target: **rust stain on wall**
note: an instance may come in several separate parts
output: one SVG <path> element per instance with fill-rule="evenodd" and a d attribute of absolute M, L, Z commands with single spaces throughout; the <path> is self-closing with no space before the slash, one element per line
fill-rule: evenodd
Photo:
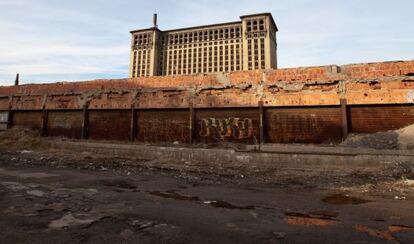
<path fill-rule="evenodd" d="M 173 142 L 177 141 L 181 143 L 188 143 L 189 141 L 190 130 L 189 129 L 189 110 L 180 110 L 174 109 L 172 110 L 142 110 L 138 111 L 137 120 L 137 124 L 138 132 L 136 138 L 137 141 L 158 143 L 163 142 Z"/>
<path fill-rule="evenodd" d="M 82 123 L 83 116 L 82 111 L 49 111 L 48 117 L 48 121 L 47 126 L 49 136 L 55 136 L 62 137 L 75 138 L 79 139 L 81 137 Z"/>
<path fill-rule="evenodd" d="M 89 138 L 92 139 L 122 140 L 130 140 L 130 127 L 131 115 L 130 111 L 126 110 L 104 110 L 106 111 L 98 110 L 91 110 L 89 113 Z"/>
<path fill-rule="evenodd" d="M 409 125 L 414 123 L 414 106 L 410 105 L 386 105 L 378 106 L 375 105 L 371 106 L 350 106 L 350 115 L 351 119 L 350 126 L 351 131 L 355 133 L 373 133 L 382 131 L 393 130 L 401 128 Z"/>
<path fill-rule="evenodd" d="M 339 141 L 342 137 L 341 112 L 339 107 L 312 107 L 310 108 L 268 108 L 265 110 L 266 138 L 268 142 L 275 143 L 284 143 L 288 142 L 303 143 L 319 143 L 331 141 Z"/>
<path fill-rule="evenodd" d="M 14 111 L 13 114 L 13 126 L 22 126 L 34 129 L 39 131 L 41 130 L 42 120 L 42 112 L 40 111 Z"/>

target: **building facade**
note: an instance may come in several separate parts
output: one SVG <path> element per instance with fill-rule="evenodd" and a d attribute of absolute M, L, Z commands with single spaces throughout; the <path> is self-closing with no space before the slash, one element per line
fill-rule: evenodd
<path fill-rule="evenodd" d="M 194 27 L 163 31 L 159 30 L 157 26 L 156 15 L 154 15 L 154 26 L 151 28 L 131 31 L 132 36 L 130 58 L 130 64 L 129 77 L 179 75 L 186 75 L 204 73 L 213 73 L 246 70 L 271 69 L 277 68 L 277 49 L 276 34 L 278 30 L 271 13 L 258 14 L 241 16 L 241 21 Z"/>

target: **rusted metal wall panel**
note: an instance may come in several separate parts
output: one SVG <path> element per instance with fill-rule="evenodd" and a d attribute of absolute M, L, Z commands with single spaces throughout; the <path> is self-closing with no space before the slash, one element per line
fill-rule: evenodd
<path fill-rule="evenodd" d="M 122 140 L 130 140 L 130 128 L 131 114 L 129 110 L 89 110 L 89 138 L 92 139 Z"/>
<path fill-rule="evenodd" d="M 307 108 L 265 108 L 265 131 L 267 142 L 272 143 L 320 143 L 341 140 L 342 134 L 341 112 L 340 107 L 311 107 Z"/>
<path fill-rule="evenodd" d="M 351 106 L 349 110 L 350 110 L 350 131 L 354 133 L 373 133 L 382 131 L 393 130 L 401 128 L 409 125 L 414 123 L 414 105 L 378 105 L 376 106 Z"/>
<path fill-rule="evenodd" d="M 48 128 L 47 128 L 49 136 L 60 136 L 72 138 L 81 138 L 82 122 L 83 116 L 82 111 L 49 111 L 48 116 Z"/>
<path fill-rule="evenodd" d="M 30 128 L 41 131 L 42 121 L 42 111 L 14 111 L 13 114 L 13 126 L 21 126 Z"/>
<path fill-rule="evenodd" d="M 63 110 L 70 109 L 81 109 L 82 105 L 80 104 L 81 96 L 80 94 L 63 94 L 61 95 L 49 95 L 47 98 L 47 109 Z"/>
<path fill-rule="evenodd" d="M 8 111 L 0 111 L 0 123 L 7 123 L 8 121 Z"/>
<path fill-rule="evenodd" d="M 9 106 L 9 97 L 0 97 L 0 110 L 8 110 Z"/>
<path fill-rule="evenodd" d="M 152 142 L 156 143 L 165 142 L 173 142 L 177 141 L 181 143 L 189 143 L 189 109 L 176 109 L 174 110 L 142 110 L 138 111 L 137 120 L 137 130 L 138 130 L 136 138 L 137 141 L 146 142 Z"/>
<path fill-rule="evenodd" d="M 6 111 L 0 111 L 0 131 L 2 131 L 7 129 L 8 119 L 9 113 Z"/>
<path fill-rule="evenodd" d="M 246 108 L 242 109 L 238 108 L 232 108 L 230 109 L 197 109 L 195 115 L 195 140 L 202 143 L 223 142 L 246 143 L 252 144 L 258 142 L 259 138 L 259 108 Z"/>

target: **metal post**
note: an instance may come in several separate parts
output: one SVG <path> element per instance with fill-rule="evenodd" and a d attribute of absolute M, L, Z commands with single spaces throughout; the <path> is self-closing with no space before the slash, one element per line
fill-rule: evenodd
<path fill-rule="evenodd" d="M 18 86 L 19 84 L 19 73 L 17 73 L 16 76 L 15 82 L 15 86 Z"/>
<path fill-rule="evenodd" d="M 342 139 L 344 140 L 347 138 L 348 134 L 348 124 L 349 120 L 348 117 L 347 104 L 347 100 L 345 99 L 340 99 L 341 110 L 342 124 Z"/>
<path fill-rule="evenodd" d="M 194 131 L 195 117 L 194 108 L 192 103 L 190 103 L 189 110 L 189 143 L 192 144 L 194 143 Z"/>
<path fill-rule="evenodd" d="M 48 135 L 47 125 L 48 123 L 48 110 L 43 107 L 42 122 L 41 130 L 42 128 L 41 134 L 44 138 L 45 137 Z"/>
<path fill-rule="evenodd" d="M 7 128 L 8 129 L 10 129 L 13 125 L 13 115 L 12 104 L 13 96 L 10 96 L 9 100 L 8 113 Z"/>
<path fill-rule="evenodd" d="M 260 132 L 259 139 L 259 143 L 262 144 L 264 143 L 264 116 L 263 101 L 259 101 L 258 105 L 259 107 L 259 134 Z"/>
<path fill-rule="evenodd" d="M 83 108 L 83 115 L 82 128 L 81 139 L 88 139 L 89 121 L 89 115 L 88 106 L 86 103 Z"/>
<path fill-rule="evenodd" d="M 135 141 L 135 137 L 137 132 L 136 127 L 137 129 L 137 117 L 135 108 L 134 104 L 132 105 L 131 106 L 131 124 L 130 126 L 131 130 L 131 134 L 130 139 L 132 142 Z"/>

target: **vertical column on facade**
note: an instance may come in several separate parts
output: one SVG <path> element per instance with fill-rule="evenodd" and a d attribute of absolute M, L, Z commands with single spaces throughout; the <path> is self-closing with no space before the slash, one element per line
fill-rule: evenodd
<path fill-rule="evenodd" d="M 265 47 L 264 45 L 265 50 L 269 50 L 267 53 L 266 51 L 264 52 L 265 58 L 265 68 L 267 69 L 271 69 L 272 67 L 272 57 L 274 54 L 274 50 L 271 49 L 271 43 L 273 40 L 273 38 L 271 36 L 272 30 L 271 32 L 272 25 L 270 17 L 266 17 L 265 20 L 265 28 L 266 32 L 265 39 Z"/>
<path fill-rule="evenodd" d="M 174 49 L 174 44 L 173 44 L 170 49 L 171 49 L 171 53 L 170 57 L 171 61 L 171 68 L 169 72 L 170 75 L 174 75 L 174 64 L 175 66 L 174 62 L 175 62 L 174 56 L 174 52 L 175 48 Z"/>
<path fill-rule="evenodd" d="M 153 31 L 152 32 L 152 43 L 151 48 L 149 52 L 149 56 L 148 58 L 150 62 L 149 74 L 147 75 L 153 76 L 157 74 L 157 71 L 159 59 L 159 51 L 157 43 L 158 38 L 158 34 L 156 30 L 155 30 Z"/>
<path fill-rule="evenodd" d="M 258 68 L 257 66 L 256 68 L 256 60 L 259 60 L 256 58 L 258 58 L 256 54 L 257 49 L 255 48 L 258 44 L 258 38 L 254 37 L 256 38 L 252 38 L 251 46 L 252 60 L 252 70 L 254 70 Z"/>
<path fill-rule="evenodd" d="M 171 52 L 171 69 L 170 73 L 171 75 L 175 75 L 176 65 L 176 51 L 175 44 L 174 44 L 171 49 L 172 49 Z"/>
<path fill-rule="evenodd" d="M 223 57 L 222 52 L 223 49 L 222 44 L 219 44 L 218 47 L 218 64 L 217 68 L 218 66 L 218 71 L 221 72 L 222 72 L 223 68 L 223 62 L 222 55 Z"/>
<path fill-rule="evenodd" d="M 135 43 L 134 44 L 135 36 L 133 35 L 132 34 L 131 43 L 130 60 L 133 60 L 134 51 L 135 51 L 133 47 L 134 47 Z M 130 65 L 129 70 L 129 76 L 130 78 L 134 77 L 133 70 L 133 66 L 136 64 L 132 63 L 134 64 Z"/>
<path fill-rule="evenodd" d="M 138 76 L 142 77 L 140 76 L 143 76 L 144 72 L 143 71 L 143 60 L 145 49 L 143 49 L 138 52 L 139 60 L 138 58 L 139 69 L 137 69 L 138 75 Z"/>
<path fill-rule="evenodd" d="M 248 48 L 247 33 L 247 21 L 245 20 L 242 21 L 242 26 L 241 30 L 242 34 L 242 44 L 241 42 L 242 48 L 242 53 L 241 57 L 242 61 L 242 66 L 241 70 L 248 70 Z"/>
<path fill-rule="evenodd" d="M 238 38 L 236 36 L 237 34 L 236 30 L 234 30 L 234 34 L 233 38 L 234 37 L 232 45 L 233 45 L 233 70 L 237 70 L 237 49 L 236 47 Z M 234 28 L 236 29 L 237 27 Z"/>
<path fill-rule="evenodd" d="M 205 57 L 205 62 L 203 59 L 203 62 L 205 65 L 203 72 L 206 73 L 208 72 L 209 66 L 210 55 L 209 52 L 210 42 L 211 40 L 209 38 L 211 37 L 208 37 L 208 40 L 206 43 L 205 47 L 203 48 L 203 52 L 204 52 L 206 56 Z"/>
<path fill-rule="evenodd" d="M 201 57 L 201 62 L 200 60 L 201 64 L 200 66 L 201 68 L 201 73 L 204 72 L 204 48 L 205 44 L 204 39 L 204 31 L 203 33 L 203 38 L 202 36 L 203 40 L 202 38 L 203 41 L 201 45 L 200 53 Z"/>
<path fill-rule="evenodd" d="M 189 76 L 192 72 L 192 64 L 191 66 L 192 60 L 192 41 L 191 43 L 192 37 L 191 38 L 192 33 L 190 31 L 189 36 L 187 48 L 187 73 Z"/>
<path fill-rule="evenodd" d="M 227 45 L 224 41 L 224 61 L 223 63 L 224 67 L 224 71 L 227 72 L 228 72 L 229 66 L 229 46 L 227 42 Z"/>
<path fill-rule="evenodd" d="M 258 67 L 256 67 L 256 69 L 260 69 L 265 68 L 261 66 L 262 60 L 263 59 L 265 58 L 261 55 L 262 39 L 262 37 L 260 36 L 257 40 L 257 46 L 258 60 L 257 58 L 258 62 Z"/>
<path fill-rule="evenodd" d="M 349 131 L 347 130 L 349 129 L 348 126 L 349 123 L 347 101 L 347 100 L 343 98 L 341 99 L 340 100 L 341 109 L 342 125 L 342 139 L 344 140 L 347 138 L 348 134 Z"/>
<path fill-rule="evenodd" d="M 189 33 L 189 43 L 187 47 L 187 58 L 188 56 L 187 63 L 187 74 L 192 74 L 192 59 L 193 61 L 192 57 L 193 53 L 192 50 L 193 52 L 192 45 L 193 45 L 191 41 L 190 40 L 193 40 L 191 36 L 192 34 L 193 33 Z"/>
<path fill-rule="evenodd" d="M 180 64 L 181 68 L 179 70 L 179 74 L 181 75 L 185 74 L 184 71 L 185 56 L 183 55 L 185 55 L 184 52 L 185 48 L 183 47 L 186 46 L 182 43 L 180 50 Z"/>
<path fill-rule="evenodd" d="M 197 41 L 196 50 L 196 61 L 195 63 L 196 73 L 199 73 L 200 67 L 201 64 L 200 64 L 199 60 L 201 56 L 200 52 L 199 50 L 201 41 Z M 201 36 L 198 36 L 198 40 L 200 40 Z"/>
<path fill-rule="evenodd" d="M 186 75 L 190 75 L 191 73 L 191 47 L 192 45 L 190 39 L 191 41 L 191 32 L 189 32 L 188 35 L 186 47 L 186 61 L 185 59 L 186 68 L 185 73 Z"/>
<path fill-rule="evenodd" d="M 170 67 L 170 37 L 169 35 L 167 36 L 166 37 L 166 43 L 165 48 L 166 62 L 164 67 L 165 73 L 165 75 L 169 75 Z"/>
<path fill-rule="evenodd" d="M 215 72 L 216 67 L 215 66 L 215 57 L 216 59 L 215 49 L 217 45 L 214 45 L 214 42 L 217 42 L 217 38 L 215 37 L 217 37 L 214 33 L 213 31 L 213 36 L 214 40 L 213 45 L 211 45 L 212 50 L 211 51 L 211 68 L 212 72 Z"/>

